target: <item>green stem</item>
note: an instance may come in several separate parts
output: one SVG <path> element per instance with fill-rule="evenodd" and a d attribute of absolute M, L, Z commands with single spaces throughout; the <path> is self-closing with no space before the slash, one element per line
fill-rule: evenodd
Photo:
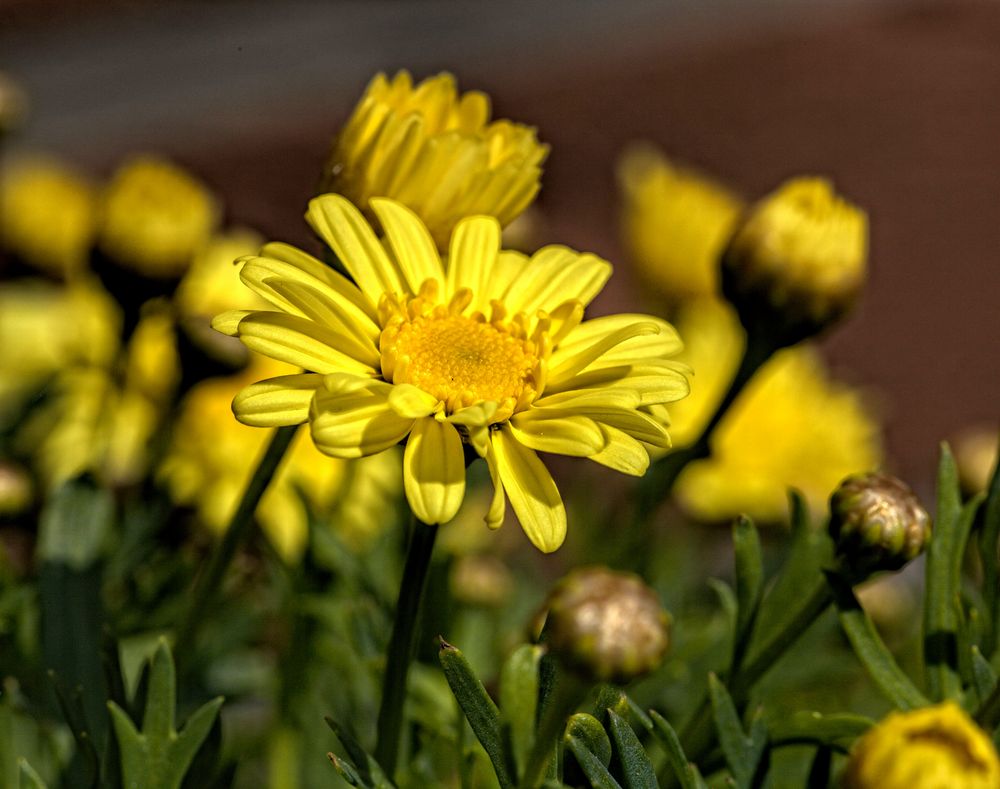
<path fill-rule="evenodd" d="M 378 716 L 375 758 L 390 779 L 395 772 L 403 723 L 403 709 L 408 671 L 415 653 L 419 615 L 438 526 L 425 524 L 413 517 L 410 537 L 393 627 L 389 643 L 382 698 Z"/>
<path fill-rule="evenodd" d="M 206 609 L 213 603 L 237 549 L 245 540 L 252 526 L 254 513 L 276 470 L 296 433 L 298 425 L 278 427 L 274 433 L 253 475 L 248 483 L 241 501 L 230 521 L 223 537 L 216 547 L 206 568 L 197 577 L 191 595 L 191 605 L 183 622 L 178 630 L 174 651 L 179 661 L 183 659 L 203 620 Z"/>
<path fill-rule="evenodd" d="M 636 502 L 633 513 L 634 533 L 641 534 L 645 546 L 649 545 L 648 536 L 645 532 L 653 512 L 669 492 L 680 473 L 690 462 L 708 457 L 710 453 L 709 441 L 712 433 L 754 374 L 775 352 L 776 346 L 767 338 L 750 333 L 747 338 L 747 345 L 739 367 L 729 387 L 697 441 L 689 446 L 671 453 L 655 463 L 641 480 L 636 490 Z M 636 555 L 646 555 L 644 550 Z"/>

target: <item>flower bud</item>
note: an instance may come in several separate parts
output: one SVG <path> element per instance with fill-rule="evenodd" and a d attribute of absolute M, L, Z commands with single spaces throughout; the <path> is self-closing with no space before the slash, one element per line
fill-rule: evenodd
<path fill-rule="evenodd" d="M 7 516 L 18 515 L 24 511 L 31 505 L 33 496 L 33 488 L 31 479 L 26 470 L 17 464 L 9 461 L 0 461 L 0 516 Z"/>
<path fill-rule="evenodd" d="M 767 327 L 784 346 L 812 336 L 837 319 L 852 307 L 865 280 L 867 256 L 867 218 L 865 212 L 836 195 L 829 181 L 819 178 L 798 178 L 788 182 L 753 206 L 730 240 L 722 258 L 723 289 L 728 299 L 736 306 L 745 325 Z"/>
<path fill-rule="evenodd" d="M 984 424 L 964 430 L 955 439 L 953 443 L 955 459 L 962 491 L 969 497 L 987 490 L 998 461 L 1000 453 L 1000 433 L 997 426 Z"/>
<path fill-rule="evenodd" d="M 961 787 L 965 789 L 998 789 L 1000 785 L 1000 760 L 988 736 L 953 702 L 949 701 L 938 705 L 905 712 L 893 712 L 863 735 L 854 746 L 841 779 L 842 789 L 937 789 L 941 787 Z"/>
<path fill-rule="evenodd" d="M 550 594 L 547 603 L 548 610 L 545 627 L 551 652 L 566 666 L 592 681 L 624 683 L 654 670 L 659 666 L 669 646 L 669 617 L 656 594 L 637 575 L 617 572 L 601 567 L 589 567 L 576 570 L 559 582 Z"/>
<path fill-rule="evenodd" d="M 830 500 L 830 533 L 836 546 L 837 553 L 845 559 L 851 569 L 861 572 L 899 569 L 922 552 L 930 538 L 931 530 L 930 517 L 910 488 L 900 480 L 887 474 L 870 472 L 848 476 L 833 493 Z"/>
<path fill-rule="evenodd" d="M 147 277 L 168 278 L 180 276 L 189 265 L 193 256 L 208 240 L 218 220 L 219 206 L 203 184 L 187 172 L 165 160 L 144 155 L 128 161 L 114 175 L 105 193 L 103 220 L 98 242 L 100 249 L 122 267 L 134 270 Z"/>

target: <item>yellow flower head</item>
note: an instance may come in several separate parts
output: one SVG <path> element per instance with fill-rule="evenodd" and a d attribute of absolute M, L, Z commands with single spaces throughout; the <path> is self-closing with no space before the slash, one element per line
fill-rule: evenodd
<path fill-rule="evenodd" d="M 9 166 L 0 182 L 0 245 L 34 267 L 63 278 L 72 277 L 86 267 L 90 248 L 96 231 L 97 213 L 97 193 L 92 185 L 72 170 L 54 161 L 43 159 L 26 159 Z"/>
<path fill-rule="evenodd" d="M 707 520 L 724 520 L 744 512 L 761 521 L 779 522 L 785 514 L 787 487 L 800 489 L 813 507 L 824 509 L 829 494 L 847 474 L 877 467 L 881 459 L 879 427 L 858 391 L 830 379 L 819 356 L 810 347 L 802 346 L 781 351 L 759 370 L 723 418 L 711 438 L 711 458 L 693 463 L 679 477 L 675 490 L 682 504 L 695 516 Z M 717 304 L 711 311 L 695 308 L 681 313 L 677 323 L 688 342 L 685 359 L 695 370 L 690 401 L 679 403 L 671 430 L 690 440 L 698 435 L 734 376 L 743 342 L 742 331 L 728 306 Z"/>
<path fill-rule="evenodd" d="M 954 702 L 949 701 L 941 704 L 907 712 L 893 712 L 862 736 L 852 750 L 841 781 L 845 789 L 1000 789 L 1000 761 L 990 739 Z"/>
<path fill-rule="evenodd" d="M 495 528 L 503 521 L 506 494 L 531 541 L 543 551 L 554 551 L 564 539 L 567 518 L 557 487 L 536 451 L 587 457 L 626 473 L 641 475 L 649 465 L 648 448 L 670 445 L 664 423 L 640 410 L 682 398 L 688 389 L 683 366 L 669 359 L 682 347 L 674 328 L 659 318 L 627 314 L 582 321 L 584 309 L 612 273 L 607 261 L 560 246 L 547 246 L 531 257 L 500 250 L 500 224 L 494 217 L 472 216 L 458 223 L 444 263 L 425 225 L 406 206 L 389 199 L 372 199 L 371 206 L 388 238 L 384 246 L 350 200 L 330 193 L 311 200 L 306 218 L 335 252 L 355 282 L 297 249 L 271 243 L 243 264 L 242 279 L 280 311 L 230 312 L 216 318 L 217 329 L 238 336 L 249 348 L 310 371 L 259 382 L 242 391 L 232 403 L 238 420 L 263 427 L 309 421 L 313 439 L 320 451 L 345 459 L 374 454 L 407 440 L 403 464 L 405 493 L 415 516 L 427 523 L 446 523 L 454 517 L 465 495 L 465 444 L 487 461 L 496 491 L 486 521 Z"/>
<path fill-rule="evenodd" d="M 719 260 L 742 209 L 742 202 L 727 189 L 696 172 L 676 166 L 654 148 L 638 145 L 625 153 L 619 165 L 619 180 L 623 196 L 622 227 L 624 246 L 641 276 L 664 296 L 672 300 L 715 295 L 719 292 Z"/>
<path fill-rule="evenodd" d="M 736 231 L 723 257 L 723 282 L 727 297 L 740 309 L 741 315 L 755 313 L 764 315 L 766 320 L 782 322 L 784 330 L 793 332 L 793 341 L 814 333 L 839 317 L 853 305 L 866 277 L 868 229 L 866 213 L 838 196 L 827 179 L 803 177 L 791 180 L 756 204 Z"/>
<path fill-rule="evenodd" d="M 220 208 L 206 187 L 187 172 L 165 160 L 149 156 L 139 156 L 123 164 L 113 176 L 105 191 L 102 222 L 98 243 L 101 249 L 118 263 L 148 276 L 164 278 L 179 276 L 189 265 L 193 256 L 209 239 L 218 221 Z"/>
<path fill-rule="evenodd" d="M 232 420 L 230 406 L 234 394 L 256 377 L 284 370 L 288 367 L 255 355 L 251 368 L 238 377 L 208 379 L 194 386 L 183 401 L 170 448 L 158 473 L 177 502 L 196 507 L 203 524 L 220 536 L 236 508 L 268 439 L 267 434 Z M 348 462 L 321 455 L 309 441 L 296 441 L 263 497 L 257 515 L 269 540 L 286 560 L 293 561 L 300 557 L 308 536 L 308 515 L 302 495 L 319 511 L 327 510 L 334 500 L 342 503 L 334 524 L 348 543 L 359 549 L 373 536 L 372 527 L 383 522 L 384 512 L 402 487 L 397 459 L 388 454 L 356 461 L 357 467 L 348 469 Z"/>
<path fill-rule="evenodd" d="M 391 80 L 381 73 L 374 78 L 333 145 L 324 184 L 327 190 L 341 193 L 365 211 L 370 221 L 378 220 L 368 204 L 371 197 L 391 197 L 412 209 L 423 221 L 440 249 L 445 249 L 453 227 L 463 217 L 476 214 L 495 216 L 505 226 L 529 205 L 540 188 L 541 167 L 549 147 L 538 142 L 535 129 L 505 120 L 491 121 L 488 95 L 474 90 L 459 96 L 454 76 L 443 72 L 414 86 L 409 72 L 399 71 Z"/>
<path fill-rule="evenodd" d="M 181 317 L 194 317 L 210 319 L 220 312 L 230 309 L 258 307 L 264 306 L 265 302 L 242 286 L 239 275 L 239 268 L 232 262 L 259 249 L 263 241 L 257 232 L 246 228 L 236 228 L 216 235 L 196 254 L 174 294 L 174 302 Z"/>

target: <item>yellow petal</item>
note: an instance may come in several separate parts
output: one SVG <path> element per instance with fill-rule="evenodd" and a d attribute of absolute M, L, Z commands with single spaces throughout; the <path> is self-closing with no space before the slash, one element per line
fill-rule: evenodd
<path fill-rule="evenodd" d="M 550 473 L 534 451 L 523 446 L 511 435 L 507 428 L 492 432 L 492 442 L 496 457 L 498 475 L 514 510 L 528 538 L 539 550 L 548 553 L 557 549 L 564 541 L 566 530 L 566 514 L 562 500 Z"/>
<path fill-rule="evenodd" d="M 453 519 L 463 501 L 465 489 L 465 465 L 461 437 L 452 425 L 433 418 L 425 418 L 417 421 L 414 425 L 405 449 L 403 465 L 405 493 L 414 515 L 422 522 L 432 524 L 446 523 Z"/>
<path fill-rule="evenodd" d="M 398 443 L 408 434 L 415 420 L 397 415 L 388 404 L 388 397 L 392 387 L 384 382 L 347 374 L 327 375 L 313 399 L 310 411 L 310 426 L 314 442 L 319 450 L 334 457 L 353 458 L 375 454 Z"/>
<path fill-rule="evenodd" d="M 311 200 L 306 216 L 307 220 L 313 228 L 333 250 L 362 291 L 376 304 L 383 293 L 401 293 L 407 290 L 398 270 L 357 208 L 344 197 L 334 194 L 324 194 Z"/>
<path fill-rule="evenodd" d="M 509 423 L 512 434 L 521 444 L 535 450 L 579 457 L 588 457 L 604 449 L 605 439 L 598 424 L 588 417 L 578 415 L 558 416 L 547 414 L 544 409 L 530 409 L 514 416 Z"/>
<path fill-rule="evenodd" d="M 643 359 L 664 358 L 676 355 L 684 348 L 675 328 L 669 323 L 653 316 L 641 314 L 616 314 L 583 322 L 568 334 L 555 353 L 576 353 L 583 347 L 592 345 L 630 325 L 653 323 L 658 330 L 647 334 L 639 334 L 623 341 L 601 356 L 600 366 L 635 362 Z"/>
<path fill-rule="evenodd" d="M 233 401 L 233 411 L 239 421 L 248 425 L 260 427 L 300 424 L 308 420 L 310 403 L 315 392 L 322 382 L 322 376 L 314 374 L 298 374 L 271 378 L 257 382 L 245 388 L 237 394 Z"/>
<path fill-rule="evenodd" d="M 487 443 L 487 448 L 483 456 L 487 463 L 494 491 L 490 507 L 485 517 L 485 522 L 488 528 L 496 529 L 501 526 L 505 517 L 506 505 L 506 496 L 497 466 L 496 456 L 491 443 Z"/>
<path fill-rule="evenodd" d="M 649 455 L 647 450 L 641 443 L 624 432 L 613 427 L 602 424 L 601 428 L 605 435 L 606 445 L 602 451 L 590 456 L 590 460 L 620 472 L 634 476 L 642 476 L 649 467 Z"/>
<path fill-rule="evenodd" d="M 500 224 L 494 217 L 476 216 L 466 218 L 459 222 L 451 237 L 447 266 L 446 296 L 449 297 L 462 288 L 469 288 L 473 295 L 471 310 L 484 310 L 488 305 L 487 285 L 490 281 L 500 247 Z"/>
<path fill-rule="evenodd" d="M 443 271 L 436 247 L 424 224 L 413 211 L 398 202 L 384 198 L 371 198 L 370 203 L 371 207 L 381 223 L 403 275 L 407 282 L 412 293 L 417 293 L 425 280 L 432 279 L 440 283 L 443 282 Z"/>
<path fill-rule="evenodd" d="M 490 299 L 502 297 L 514 281 L 520 277 L 527 267 L 529 258 L 523 253 L 513 250 L 501 250 L 497 257 L 492 276 L 482 284 Z"/>
<path fill-rule="evenodd" d="M 561 345 L 554 351 L 549 361 L 549 384 L 556 384 L 576 374 L 623 343 L 637 337 L 656 334 L 660 331 L 657 323 L 652 320 L 629 322 L 616 327 L 613 331 L 592 336 L 588 341 L 568 342 Z M 568 339 L 572 338 L 580 328 L 587 324 L 583 324 L 571 333 Z M 599 322 L 601 318 L 588 323 Z"/>
<path fill-rule="evenodd" d="M 400 416 L 415 419 L 425 417 L 433 413 L 440 403 L 438 399 L 413 385 L 404 383 L 393 385 L 388 397 L 389 406 Z"/>
<path fill-rule="evenodd" d="M 341 304 L 344 310 L 376 337 L 380 328 L 376 325 L 377 310 L 374 302 L 362 293 L 354 283 L 327 265 L 299 250 L 284 244 L 269 244 L 264 247 L 261 256 L 251 256 L 244 258 L 241 274 L 251 287 L 267 299 L 268 294 L 258 289 L 257 283 L 269 276 L 282 280 L 300 282 L 325 293 L 327 297 Z M 265 251 L 284 257 L 264 256 Z"/>
<path fill-rule="evenodd" d="M 353 358 L 337 348 L 347 345 L 340 334 L 307 319 L 283 313 L 269 312 L 255 312 L 240 320 L 238 330 L 240 339 L 247 347 L 264 355 L 317 373 L 348 372 L 363 375 L 376 375 L 373 366 L 362 360 Z"/>
<path fill-rule="evenodd" d="M 460 409 L 446 418 L 448 422 L 469 427 L 482 427 L 488 425 L 497 411 L 498 403 L 491 401 L 485 401 Z"/>
<path fill-rule="evenodd" d="M 243 310 L 229 310 L 218 315 L 211 321 L 212 328 L 221 333 L 230 336 L 238 336 L 238 325 L 242 319 L 251 314 L 251 311 Z"/>
<path fill-rule="evenodd" d="M 552 311 L 568 299 L 575 299 L 586 305 L 598 294 L 611 275 L 611 264 L 592 254 L 581 254 L 564 246 L 552 245 L 540 250 L 533 255 L 520 276 L 514 280 L 504 297 L 504 304 L 513 312 L 522 311 L 530 313 L 538 309 Z"/>
<path fill-rule="evenodd" d="M 563 378 L 557 383 L 548 382 L 546 392 L 552 394 L 576 390 L 610 388 L 631 390 L 640 394 L 640 406 L 679 401 L 691 391 L 687 376 L 691 374 L 689 368 L 679 362 L 654 360 L 631 365 L 621 365 L 590 369 L 568 378 Z"/>

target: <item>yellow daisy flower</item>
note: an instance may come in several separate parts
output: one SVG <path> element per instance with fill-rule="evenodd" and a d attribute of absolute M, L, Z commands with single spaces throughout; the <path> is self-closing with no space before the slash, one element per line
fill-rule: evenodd
<path fill-rule="evenodd" d="M 529 205 L 540 188 L 541 167 L 549 148 L 537 141 L 535 129 L 505 120 L 491 121 L 489 96 L 473 90 L 459 96 L 454 76 L 443 72 L 414 86 L 409 72 L 399 71 L 391 80 L 381 73 L 373 79 L 333 145 L 323 188 L 346 195 L 374 221 L 378 217 L 369 210 L 369 199 L 374 196 L 391 197 L 408 206 L 424 221 L 441 250 L 446 248 L 452 230 L 460 218 L 476 214 L 495 216 L 505 226 Z"/>
<path fill-rule="evenodd" d="M 242 279 L 280 311 L 233 311 L 216 317 L 215 328 L 238 337 L 251 349 L 310 371 L 262 381 L 245 389 L 232 402 L 238 420 L 257 427 L 309 423 L 314 442 L 323 453 L 348 458 L 376 454 L 406 439 L 403 463 L 405 494 L 416 517 L 427 523 L 446 523 L 454 517 L 465 495 L 465 445 L 487 461 L 496 491 L 486 521 L 494 529 L 503 522 L 506 495 L 530 540 L 544 552 L 555 550 L 564 540 L 567 519 L 559 492 L 537 451 L 586 457 L 626 473 L 641 475 L 649 464 L 649 448 L 670 446 L 664 422 L 643 411 L 681 398 L 687 393 L 686 368 L 670 359 L 682 346 L 673 326 L 653 316 L 626 314 L 583 321 L 584 308 L 602 288 L 612 271 L 607 261 L 560 246 L 547 246 L 531 257 L 500 249 L 500 224 L 494 217 L 472 216 L 458 223 L 443 263 L 427 227 L 407 207 L 390 199 L 372 199 L 371 206 L 387 236 L 385 246 L 349 199 L 331 193 L 311 200 L 306 219 L 343 262 L 354 283 L 306 253 L 282 244 L 269 244 L 243 264 Z"/>

